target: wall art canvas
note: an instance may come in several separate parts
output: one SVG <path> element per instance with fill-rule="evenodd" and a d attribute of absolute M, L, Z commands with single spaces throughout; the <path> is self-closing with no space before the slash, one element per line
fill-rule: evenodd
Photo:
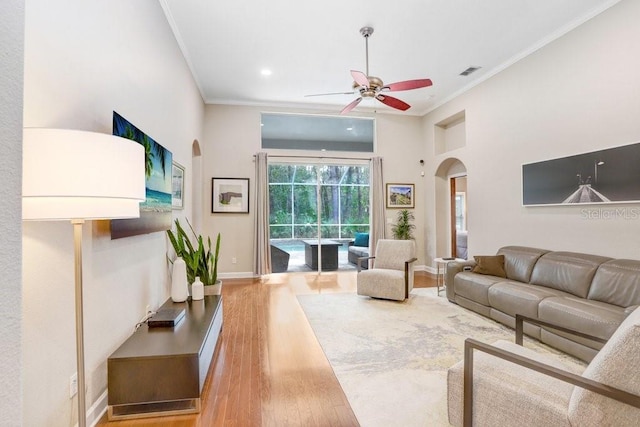
<path fill-rule="evenodd" d="M 212 178 L 212 213 L 249 213 L 249 178 Z"/>
<path fill-rule="evenodd" d="M 170 229 L 172 224 L 172 153 L 114 111 L 113 116 L 113 135 L 133 140 L 144 146 L 145 150 L 146 200 L 140 204 L 140 218 L 111 220 L 111 238 L 114 239 L 166 230 Z M 117 165 L 114 165 L 114 173 L 117 173 Z"/>
<path fill-rule="evenodd" d="M 415 191 L 414 184 L 406 184 L 388 183 L 386 186 L 386 208 L 402 208 L 406 209 L 415 207 L 415 202 L 414 195 Z"/>
<path fill-rule="evenodd" d="M 640 202 L 640 143 L 627 145 L 523 165 L 522 175 L 523 206 L 545 205 L 565 205 Z"/>
<path fill-rule="evenodd" d="M 184 180 L 185 168 L 181 165 L 174 161 L 172 167 L 172 209 L 184 209 Z"/>

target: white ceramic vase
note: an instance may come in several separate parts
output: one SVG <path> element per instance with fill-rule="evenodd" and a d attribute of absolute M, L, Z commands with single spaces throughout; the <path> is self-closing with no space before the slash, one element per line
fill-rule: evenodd
<path fill-rule="evenodd" d="M 204 299 L 204 286 L 199 277 L 197 276 L 195 279 L 194 283 L 192 285 L 191 292 L 192 300 L 200 300 Z"/>
<path fill-rule="evenodd" d="M 173 263 L 172 278 L 171 294 L 171 298 L 173 302 L 182 302 L 186 301 L 189 295 L 187 278 L 186 265 L 185 261 L 181 258 L 177 258 Z"/>

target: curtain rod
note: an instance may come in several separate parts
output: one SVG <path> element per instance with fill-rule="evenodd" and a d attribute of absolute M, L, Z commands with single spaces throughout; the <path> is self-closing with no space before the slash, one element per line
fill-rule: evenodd
<path fill-rule="evenodd" d="M 372 159 L 372 158 L 345 157 L 330 156 L 326 157 L 307 156 L 297 155 L 267 155 L 268 158 L 304 158 L 321 159 L 325 159 L 348 160 L 366 160 L 368 161 Z M 254 153 L 253 157 L 255 158 L 256 156 Z"/>

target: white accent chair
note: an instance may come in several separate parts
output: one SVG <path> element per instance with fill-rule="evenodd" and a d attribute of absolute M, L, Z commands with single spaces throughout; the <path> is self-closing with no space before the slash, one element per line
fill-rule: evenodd
<path fill-rule="evenodd" d="M 605 426 L 640 426 L 640 308 L 636 308 L 622 323 L 590 363 L 581 375 L 568 372 L 562 363 L 521 346 L 522 340 L 523 320 L 547 329 L 551 324 L 517 315 L 516 320 L 516 344 L 500 340 L 493 345 L 486 344 L 470 339 L 465 340 L 465 359 L 450 368 L 448 372 L 448 406 L 449 422 L 454 426 L 574 426 L 586 427 Z M 555 328 L 563 333 L 572 333 L 567 328 Z M 584 339 L 587 334 L 576 334 Z"/>
<path fill-rule="evenodd" d="M 401 301 L 406 299 L 413 288 L 414 278 L 414 269 L 413 264 L 417 259 L 415 255 L 415 244 L 413 240 L 390 240 L 382 239 L 377 241 L 374 257 L 358 257 L 357 294 L 377 298 Z M 361 270 L 362 263 L 373 259 L 373 267 L 367 270 Z"/>

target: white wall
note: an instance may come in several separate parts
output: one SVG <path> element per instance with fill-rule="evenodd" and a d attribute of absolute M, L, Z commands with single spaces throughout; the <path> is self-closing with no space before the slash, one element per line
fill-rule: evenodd
<path fill-rule="evenodd" d="M 22 112 L 23 65 L 24 45 L 24 0 L 12 0 L 3 3 L 3 12 L 0 16 L 0 151 L 0 175 L 3 181 L 0 191 L 1 208 L 0 213 L 0 233 L 2 240 L 0 247 L 0 316 L 2 320 L 0 331 L 0 408 L 0 426 L 17 426 L 22 424 L 22 405 L 21 382 L 22 368 L 21 345 L 21 322 L 22 318 L 21 299 L 21 229 L 22 225 L 21 216 Z"/>
<path fill-rule="evenodd" d="M 191 145 L 194 139 L 201 139 L 204 105 L 159 4 L 153 0 L 94 2 L 78 0 L 49 1 L 32 0 L 26 6 L 24 108 L 24 127 L 68 128 L 111 133 L 114 109 L 173 153 L 174 159 L 186 167 L 185 192 L 187 207 L 182 211 L 174 211 L 175 216 L 191 216 Z M 76 369 L 75 347 L 72 232 L 70 223 L 24 223 L 23 240 L 23 295 L 24 425 L 68 426 L 75 422 L 76 399 L 69 399 L 69 379 Z M 169 297 L 165 234 L 161 232 L 110 241 L 108 222 L 90 222 L 84 225 L 84 261 L 85 353 L 88 391 L 87 406 L 104 404 L 107 358 L 133 331 L 134 326 L 144 314 L 147 305 L 156 308 Z"/>
<path fill-rule="evenodd" d="M 206 109 L 203 151 L 204 203 L 203 232 L 211 236 L 221 232 L 221 255 L 219 267 L 223 277 L 246 276 L 251 275 L 253 269 L 254 223 L 253 199 L 255 180 L 253 155 L 261 150 L 260 127 L 260 112 L 292 112 L 292 110 L 216 105 L 208 105 Z M 419 161 L 425 154 L 421 130 L 421 118 L 389 114 L 376 114 L 376 155 L 383 156 L 384 182 L 416 183 L 416 240 L 418 252 L 418 265 L 423 263 L 423 241 L 424 227 L 422 207 L 424 203 L 424 188 Z M 250 214 L 211 214 L 211 177 L 227 177 L 250 178 Z M 308 151 L 265 150 L 271 155 L 299 155 L 313 157 L 315 153 Z M 325 152 L 322 157 L 340 156 L 351 156 L 342 152 L 337 153 Z M 395 221 L 396 210 L 388 210 L 386 215 Z M 372 157 L 363 153 L 351 155 L 359 158 Z M 237 264 L 230 263 L 233 257 L 237 258 Z"/>
<path fill-rule="evenodd" d="M 501 246 L 510 244 L 525 245 L 558 250 L 579 251 L 615 257 L 639 258 L 640 208 L 638 204 L 616 205 L 552 207 L 522 207 L 521 188 L 521 164 L 586 152 L 640 141 L 638 122 L 640 115 L 640 82 L 637 71 L 640 67 L 640 27 L 637 23 L 640 12 L 640 1 L 625 0 L 598 16 L 466 93 L 425 116 L 425 138 L 429 152 L 434 153 L 434 125 L 459 111 L 466 111 L 466 147 L 429 157 L 429 170 L 434 171 L 445 159 L 453 157 L 463 160 L 468 172 L 469 255 L 494 253 Z M 605 210 L 612 215 L 615 208 L 626 208 L 629 214 L 637 212 L 635 216 L 606 219 L 584 219 L 584 208 Z M 437 180 L 430 174 L 427 190 L 427 228 L 436 226 L 433 217 Z M 435 257 L 436 242 L 447 238 L 447 230 L 439 226 L 436 236 L 429 236 L 427 257 Z"/>

